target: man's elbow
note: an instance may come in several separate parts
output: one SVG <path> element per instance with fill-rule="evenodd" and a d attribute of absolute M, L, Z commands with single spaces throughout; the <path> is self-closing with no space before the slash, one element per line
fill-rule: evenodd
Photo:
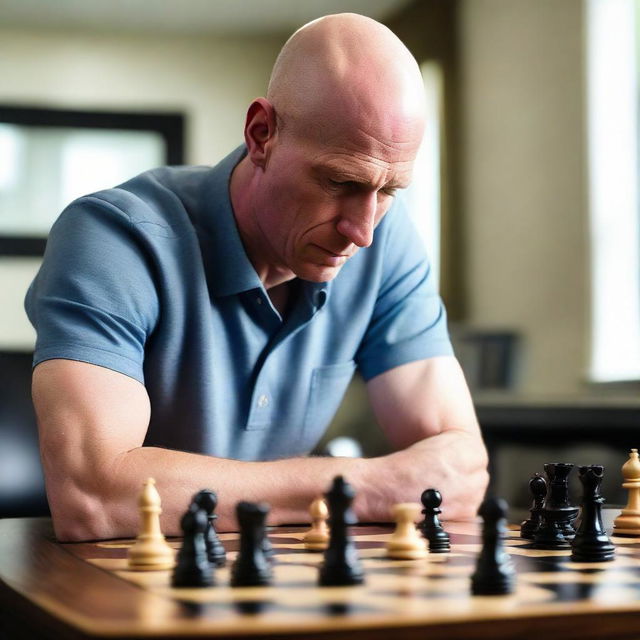
<path fill-rule="evenodd" d="M 487 450 L 481 437 L 473 435 L 474 436 L 465 436 L 466 444 L 463 453 L 459 451 L 458 466 L 453 474 L 457 476 L 455 497 L 447 513 L 448 518 L 455 520 L 471 520 L 477 516 L 479 507 L 486 494 L 490 479 L 488 469 L 489 459 Z"/>
<path fill-rule="evenodd" d="M 76 542 L 110 537 L 109 515 L 103 498 L 95 493 L 87 491 L 75 484 L 65 483 L 61 486 L 54 486 L 54 483 L 47 482 L 47 490 L 54 531 L 57 539 L 62 542 Z"/>

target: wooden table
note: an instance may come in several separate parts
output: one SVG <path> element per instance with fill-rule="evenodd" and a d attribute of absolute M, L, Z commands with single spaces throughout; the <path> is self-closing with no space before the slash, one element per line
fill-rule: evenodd
<path fill-rule="evenodd" d="M 451 554 L 433 554 L 421 561 L 395 561 L 384 558 L 384 544 L 391 530 L 379 527 L 357 527 L 354 532 L 368 581 L 361 587 L 323 588 L 316 586 L 317 568 L 323 556 L 306 552 L 300 543 L 302 528 L 273 528 L 269 534 L 276 553 L 275 583 L 272 587 L 233 589 L 228 586 L 228 568 L 216 571 L 217 586 L 207 589 L 171 589 L 170 572 L 136 573 L 126 570 L 126 550 L 131 541 L 109 541 L 101 543 L 59 544 L 54 540 L 49 519 L 0 519 L 0 638 L 191 638 L 195 637 L 236 638 L 305 638 L 333 640 L 505 638 L 640 638 L 640 541 L 616 539 L 617 555 L 615 562 L 590 565 L 571 564 L 566 553 L 526 550 L 514 527 L 506 543 L 518 574 L 517 592 L 508 596 L 471 597 L 468 584 L 479 548 L 475 524 L 447 523 L 452 542 Z M 237 547 L 236 534 L 221 535 L 231 563 Z"/>

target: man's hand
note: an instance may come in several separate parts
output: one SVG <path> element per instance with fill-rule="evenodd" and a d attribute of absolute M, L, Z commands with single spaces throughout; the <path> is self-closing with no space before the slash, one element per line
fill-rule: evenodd
<path fill-rule="evenodd" d="M 392 454 L 370 460 L 366 490 L 357 504 L 359 518 L 374 521 L 389 520 L 389 507 L 396 502 L 418 501 L 423 490 L 432 487 L 439 490 L 443 497 L 443 518 L 448 519 L 465 519 L 475 516 L 488 484 L 487 455 L 481 436 L 468 389 L 458 362 L 454 357 L 437 357 L 400 366 L 373 378 L 368 384 L 368 391 L 373 408 L 382 427 L 393 445 L 400 450 Z"/>

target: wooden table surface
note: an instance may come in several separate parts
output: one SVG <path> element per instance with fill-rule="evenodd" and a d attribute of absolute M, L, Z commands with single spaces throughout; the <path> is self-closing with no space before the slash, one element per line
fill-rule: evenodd
<path fill-rule="evenodd" d="M 615 538 L 618 553 L 615 562 L 589 565 L 570 563 L 566 552 L 535 551 L 524 548 L 516 529 L 511 530 L 507 544 L 517 571 L 518 589 L 510 596 L 471 597 L 468 584 L 479 548 L 475 524 L 447 523 L 452 540 L 451 554 L 432 554 L 422 561 L 395 561 L 384 558 L 384 545 L 391 529 L 378 527 L 356 527 L 354 532 L 367 577 L 364 587 L 323 588 L 316 586 L 317 569 L 323 555 L 306 553 L 299 541 L 305 529 L 288 527 L 269 530 L 276 555 L 274 587 L 233 589 L 228 586 L 229 568 L 216 571 L 217 586 L 207 589 L 171 589 L 169 572 L 130 572 L 126 566 L 126 550 L 132 541 L 108 541 L 101 543 L 60 544 L 55 541 L 49 519 L 0 519 L 0 638 L 190 638 L 194 637 L 237 638 L 307 638 L 332 640 L 355 639 L 536 638 L 545 640 L 575 638 L 640 638 L 640 540 Z M 236 534 L 221 535 L 231 563 L 238 547 Z"/>

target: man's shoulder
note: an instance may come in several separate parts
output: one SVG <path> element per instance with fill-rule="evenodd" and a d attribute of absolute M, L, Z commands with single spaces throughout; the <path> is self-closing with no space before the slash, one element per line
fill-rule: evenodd
<path fill-rule="evenodd" d="M 193 228 L 193 218 L 197 217 L 199 208 L 203 199 L 203 191 L 211 171 L 211 167 L 199 166 L 172 166 L 152 169 L 144 172 L 115 187 L 95 192 L 82 197 L 72 203 L 72 209 L 87 208 L 124 217 L 132 224 L 140 227 L 146 234 L 168 236 L 181 234 Z"/>

